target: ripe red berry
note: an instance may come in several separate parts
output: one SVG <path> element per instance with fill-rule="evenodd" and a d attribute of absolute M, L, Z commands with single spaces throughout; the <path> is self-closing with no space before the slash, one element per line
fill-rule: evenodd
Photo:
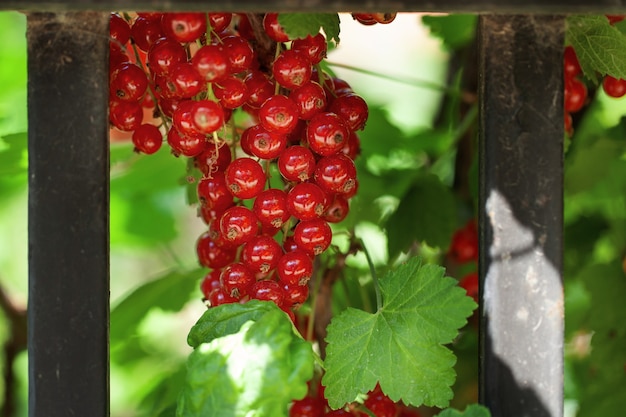
<path fill-rule="evenodd" d="M 273 40 L 277 42 L 288 42 L 289 38 L 282 27 L 278 21 L 278 13 L 266 13 L 264 17 L 263 22 L 264 29 L 268 36 Z"/>
<path fill-rule="evenodd" d="M 289 417 L 324 417 L 324 404 L 317 398 L 307 396 L 300 400 L 294 401 L 289 411 Z"/>
<path fill-rule="evenodd" d="M 133 101 L 123 101 L 115 99 L 110 99 L 109 104 L 109 119 L 112 125 L 118 129 L 124 131 L 134 131 L 142 124 L 143 116 L 143 109 L 140 103 Z"/>
<path fill-rule="evenodd" d="M 201 265 L 209 268 L 216 269 L 222 268 L 233 262 L 236 256 L 236 250 L 232 248 L 227 248 L 220 246 L 213 240 L 208 232 L 204 232 L 199 238 L 196 244 L 197 257 Z"/>
<path fill-rule="evenodd" d="M 279 244 L 271 236 L 260 235 L 253 238 L 244 244 L 241 254 L 242 262 L 256 274 L 260 274 L 261 276 L 265 276 L 276 267 L 283 252 Z"/>
<path fill-rule="evenodd" d="M 220 280 L 221 286 L 226 294 L 230 295 L 232 298 L 239 299 L 246 295 L 248 295 L 253 285 L 256 281 L 254 273 L 247 266 L 240 262 L 236 262 L 230 264 L 223 269 L 220 275 Z"/>
<path fill-rule="evenodd" d="M 353 161 L 343 153 L 322 157 L 317 163 L 314 175 L 315 182 L 324 190 L 330 193 L 348 194 L 353 190 L 356 185 L 357 172 Z"/>
<path fill-rule="evenodd" d="M 232 13 L 208 13 L 208 18 L 211 28 L 214 32 L 219 33 L 226 29 L 230 25 L 232 18 Z"/>
<path fill-rule="evenodd" d="M 273 280 L 261 280 L 254 283 L 251 289 L 250 293 L 250 297 L 254 299 L 266 301 L 271 301 L 275 303 L 278 307 L 282 307 L 284 303 L 285 298 L 285 294 L 284 290 L 281 285 L 277 282 Z"/>
<path fill-rule="evenodd" d="M 292 43 L 291 49 L 305 55 L 313 65 L 320 63 L 326 56 L 327 50 L 327 45 L 326 40 L 322 34 L 319 33 L 314 36 L 309 35 L 304 38 L 294 39 Z"/>
<path fill-rule="evenodd" d="M 132 133 L 132 141 L 136 151 L 146 154 L 152 154 L 156 152 L 161 148 L 163 141 L 162 135 L 158 127 L 151 124 L 142 124 Z"/>
<path fill-rule="evenodd" d="M 243 80 L 234 76 L 228 76 L 217 83 L 213 85 L 213 91 L 223 108 L 234 109 L 240 107 L 249 99 L 249 93 L 247 87 Z"/>
<path fill-rule="evenodd" d="M 204 134 L 210 134 L 221 128 L 224 123 L 224 112 L 220 104 L 214 101 L 205 99 L 203 100 L 195 101 L 191 110 L 191 119 L 195 128 L 200 132 Z"/>
<path fill-rule="evenodd" d="M 193 42 L 206 33 L 207 25 L 206 13 L 178 12 L 162 13 L 161 24 L 165 35 L 181 43 Z"/>
<path fill-rule="evenodd" d="M 173 153 L 177 156 L 182 155 L 188 157 L 195 157 L 204 151 L 208 145 L 204 136 L 196 134 L 183 134 L 173 127 L 168 132 L 167 137 L 167 141 L 171 148 Z"/>
<path fill-rule="evenodd" d="M 195 69 L 206 82 L 211 82 L 220 80 L 229 74 L 230 71 L 228 58 L 221 46 L 210 44 L 211 45 L 206 45 L 197 50 L 191 61 L 192 65 Z"/>
<path fill-rule="evenodd" d="M 306 252 L 313 255 L 318 255 L 325 251 L 329 247 L 332 240 L 332 230 L 326 221 L 321 219 L 314 219 L 299 222 L 295 228 L 293 237 L 297 246 Z"/>
<path fill-rule="evenodd" d="M 301 86 L 310 80 L 312 71 L 310 60 L 305 55 L 293 50 L 284 50 L 275 60 L 272 67 L 272 73 L 277 83 L 288 89 L 294 89 Z"/>
<path fill-rule="evenodd" d="M 620 22 L 626 18 L 626 15 L 605 15 L 611 25 L 613 25 L 616 23 Z"/>
<path fill-rule="evenodd" d="M 466 290 L 467 295 L 471 297 L 478 303 L 479 291 L 479 278 L 477 272 L 473 272 L 466 275 L 459 281 L 459 285 Z"/>
<path fill-rule="evenodd" d="M 388 24 L 394 21 L 396 17 L 397 13 L 393 12 L 389 13 L 374 13 L 372 14 L 372 18 L 378 23 L 384 24 Z"/>
<path fill-rule="evenodd" d="M 211 292 L 207 298 L 207 300 L 209 303 L 210 307 L 216 307 L 220 305 L 234 303 L 240 301 L 236 298 L 232 297 L 225 292 L 223 288 L 216 288 Z"/>
<path fill-rule="evenodd" d="M 349 93 L 335 98 L 329 108 L 329 111 L 337 114 L 345 121 L 349 129 L 353 131 L 360 130 L 364 128 L 369 115 L 368 107 L 364 99 L 358 95 L 353 93 Z"/>
<path fill-rule="evenodd" d="M 344 195 L 340 194 L 336 194 L 333 198 L 332 202 L 328 205 L 324 212 L 322 216 L 323 219 L 330 223 L 339 223 L 345 219 L 349 212 L 349 206 L 348 199 Z"/>
<path fill-rule="evenodd" d="M 208 298 L 211 291 L 217 288 L 221 288 L 221 284 L 220 279 L 221 269 L 214 269 L 206 274 L 204 278 L 202 279 L 200 287 L 203 294 L 205 298 Z"/>
<path fill-rule="evenodd" d="M 618 98 L 623 97 L 626 93 L 626 80 L 622 79 L 618 79 L 613 77 L 607 74 L 603 79 L 602 87 L 605 93 L 609 96 L 614 98 Z"/>
<path fill-rule="evenodd" d="M 566 112 L 573 113 L 580 111 L 584 105 L 587 98 L 587 89 L 586 85 L 582 81 L 577 78 L 574 78 L 565 80 L 564 103 L 564 107 Z"/>
<path fill-rule="evenodd" d="M 284 134 L 269 131 L 259 124 L 260 125 L 254 125 L 246 129 L 242 134 L 241 140 L 243 149 L 245 146 L 245 151 L 261 159 L 271 160 L 278 157 L 285 149 L 287 144 L 287 140 Z"/>
<path fill-rule="evenodd" d="M 309 294 L 309 290 L 308 285 L 294 285 L 284 284 L 283 287 L 285 294 L 285 304 L 290 308 L 296 309 L 306 302 L 308 298 Z"/>
<path fill-rule="evenodd" d="M 282 190 L 271 188 L 261 192 L 256 198 L 253 204 L 253 211 L 262 225 L 268 228 L 279 228 L 290 218 L 290 214 L 287 208 L 287 194 Z"/>
<path fill-rule="evenodd" d="M 574 49 L 571 45 L 565 46 L 564 55 L 564 73 L 566 78 L 573 78 L 582 72 L 576 53 Z"/>
<path fill-rule="evenodd" d="M 131 30 L 129 24 L 117 13 L 111 13 L 109 21 L 109 32 L 110 40 L 121 46 L 126 44 L 130 38 L 131 34 Z"/>
<path fill-rule="evenodd" d="M 274 95 L 267 99 L 260 107 L 258 116 L 260 124 L 269 131 L 283 134 L 287 134 L 294 130 L 298 122 L 298 108 L 293 100 L 286 96 L 282 95 Z"/>
<path fill-rule="evenodd" d="M 246 207 L 242 206 L 234 206 L 227 209 L 220 218 L 219 225 L 219 229 L 224 239 L 234 245 L 239 246 L 256 236 L 258 229 L 257 219 L 253 212 Z"/>
<path fill-rule="evenodd" d="M 258 162 L 250 158 L 243 157 L 233 160 L 225 170 L 226 180 L 230 191 L 236 198 L 245 199 L 253 198 L 259 194 L 265 188 L 266 177 L 261 166 Z"/>
<path fill-rule="evenodd" d="M 250 43 L 240 36 L 227 36 L 222 39 L 222 47 L 228 59 L 231 73 L 237 74 L 250 69 L 254 63 L 255 55 Z"/>
<path fill-rule="evenodd" d="M 338 152 L 342 149 L 349 137 L 349 130 L 346 124 L 339 116 L 334 113 L 328 112 L 323 112 L 315 115 L 309 122 L 306 129 L 306 139 L 311 150 L 319 155 L 326 156 L 334 154 Z"/>
<path fill-rule="evenodd" d="M 301 250 L 296 250 L 294 251 L 283 254 L 278 261 L 276 272 L 280 281 L 287 285 L 293 286 L 298 285 L 303 286 L 307 284 L 311 277 L 313 272 L 313 262 L 308 254 Z"/>
<path fill-rule="evenodd" d="M 150 48 L 157 40 L 163 38 L 164 34 L 162 29 L 160 15 L 156 16 L 145 16 L 139 15 L 134 21 L 131 27 L 131 36 L 134 42 L 140 50 L 147 52 Z"/>
<path fill-rule="evenodd" d="M 224 171 L 231 161 L 231 150 L 226 142 L 223 141 L 218 143 L 214 142 L 210 142 L 203 152 L 198 155 L 194 158 L 194 164 L 205 176 L 209 176 L 213 173 L 219 171 Z"/>
<path fill-rule="evenodd" d="M 200 179 L 197 186 L 197 193 L 200 203 L 208 209 L 219 215 L 234 204 L 233 197 L 226 183 L 224 172 L 214 172 L 211 176 Z"/>
<path fill-rule="evenodd" d="M 315 115 L 325 110 L 327 103 L 325 92 L 321 85 L 313 81 L 309 81 L 291 92 L 289 96 L 296 104 L 298 108 L 299 116 L 301 120 L 310 120 Z"/>
<path fill-rule="evenodd" d="M 277 162 L 280 174 L 288 181 L 301 182 L 305 181 L 312 177 L 315 171 L 316 164 L 315 157 L 309 149 L 298 145 L 288 147 L 284 152 L 280 154 Z"/>
<path fill-rule="evenodd" d="M 274 95 L 274 86 L 267 76 L 263 72 L 254 70 L 245 77 L 244 81 L 248 89 L 249 95 L 247 103 L 248 104 L 253 107 L 258 108 L 268 99 Z"/>
<path fill-rule="evenodd" d="M 177 64 L 187 61 L 187 55 L 182 45 L 174 40 L 166 38 L 160 38 L 152 44 L 148 52 L 147 58 L 151 73 L 158 75 L 166 75 L 170 73 Z"/>
<path fill-rule="evenodd" d="M 318 185 L 312 183 L 304 182 L 295 185 L 287 194 L 287 207 L 290 213 L 299 220 L 311 220 L 320 217 L 324 211 L 326 204 L 326 195 Z"/>
<path fill-rule="evenodd" d="M 449 254 L 456 262 L 461 263 L 472 261 L 477 261 L 479 252 L 478 243 L 478 233 L 476 224 L 474 220 L 469 220 L 463 228 L 459 229 L 453 234 L 451 244 L 449 250 Z"/>

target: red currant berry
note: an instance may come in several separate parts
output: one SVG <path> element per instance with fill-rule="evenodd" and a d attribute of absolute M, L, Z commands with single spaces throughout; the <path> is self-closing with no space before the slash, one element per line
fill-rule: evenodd
<path fill-rule="evenodd" d="M 218 171 L 224 171 L 231 161 L 231 151 L 226 142 L 218 142 L 220 143 L 213 142 L 208 145 L 205 150 L 194 158 L 195 165 L 205 176 L 209 176 Z"/>
<path fill-rule="evenodd" d="M 321 219 L 314 219 L 299 222 L 295 228 L 293 237 L 295 242 L 299 248 L 312 255 L 318 255 L 324 252 L 330 245 L 332 238 L 332 231 L 327 222 Z"/>
<path fill-rule="evenodd" d="M 378 417 L 396 417 L 398 413 L 398 409 L 396 404 L 388 397 L 381 392 L 374 392 L 368 396 L 368 398 L 364 401 L 364 405 Z"/>
<path fill-rule="evenodd" d="M 281 285 L 277 282 L 273 280 L 261 280 L 254 283 L 251 289 L 250 294 L 251 299 L 254 299 L 266 301 L 271 301 L 275 303 L 278 307 L 282 307 L 284 303 L 285 298 L 285 294 L 284 290 Z"/>
<path fill-rule="evenodd" d="M 352 93 L 349 93 L 335 98 L 329 108 L 329 111 L 337 114 L 345 121 L 349 129 L 352 131 L 362 130 L 365 126 L 369 113 L 368 107 L 364 99 L 356 94 Z"/>
<path fill-rule="evenodd" d="M 184 135 L 199 136 L 201 133 L 196 127 L 193 122 L 193 111 L 196 102 L 192 100 L 182 100 L 178 102 L 177 107 L 174 111 L 172 118 L 173 126 L 180 134 Z"/>
<path fill-rule="evenodd" d="M 317 114 L 310 120 L 305 133 L 307 142 L 311 150 L 319 155 L 326 156 L 334 154 L 338 152 L 342 149 L 349 137 L 350 132 L 346 124 L 336 113 L 327 112 Z"/>
<path fill-rule="evenodd" d="M 345 219 L 349 212 L 349 204 L 347 199 L 344 195 L 336 194 L 333 199 L 324 212 L 322 216 L 323 219 L 330 223 L 339 223 Z"/>
<path fill-rule="evenodd" d="M 158 127 L 151 124 L 142 124 L 132 133 L 132 141 L 136 151 L 145 154 L 152 154 L 156 152 L 161 148 L 163 141 L 162 135 Z"/>
<path fill-rule="evenodd" d="M 208 18 L 211 28 L 214 32 L 219 33 L 226 29 L 230 24 L 232 20 L 232 13 L 208 13 Z"/>
<path fill-rule="evenodd" d="M 372 18 L 378 23 L 384 24 L 388 24 L 394 21 L 396 17 L 397 13 L 393 12 L 389 13 L 374 13 L 372 14 Z"/>
<path fill-rule="evenodd" d="M 266 177 L 260 164 L 251 158 L 242 157 L 232 161 L 226 169 L 226 179 L 229 189 L 234 196 L 241 199 L 248 199 L 256 196 L 265 188 Z"/>
<path fill-rule="evenodd" d="M 299 116 L 301 120 L 310 120 L 315 115 L 325 110 L 327 104 L 325 91 L 319 84 L 313 81 L 309 81 L 291 92 L 289 96 L 296 104 L 299 112 Z"/>
<path fill-rule="evenodd" d="M 277 163 L 279 171 L 284 178 L 289 181 L 302 182 L 307 180 L 312 177 L 315 171 L 316 164 L 315 157 L 309 149 L 298 145 L 287 147 L 284 152 L 280 154 Z"/>
<path fill-rule="evenodd" d="M 479 278 L 477 272 L 473 272 L 466 275 L 459 281 L 459 285 L 466 290 L 467 295 L 473 298 L 476 303 L 478 303 L 479 291 Z"/>
<path fill-rule="evenodd" d="M 151 73 L 157 75 L 166 75 L 170 73 L 177 64 L 187 61 L 187 55 L 182 45 L 176 41 L 166 38 L 161 38 L 153 43 L 148 52 L 147 58 Z"/>
<path fill-rule="evenodd" d="M 243 38 L 239 36 L 228 36 L 222 39 L 222 46 L 227 56 L 231 73 L 236 74 L 249 70 L 252 66 L 255 60 L 255 55 L 254 51 L 248 42 Z"/>
<path fill-rule="evenodd" d="M 268 228 L 280 228 L 290 217 L 287 207 L 287 194 L 282 190 L 271 188 L 261 192 L 256 198 L 253 204 L 253 211 L 262 225 Z"/>
<path fill-rule="evenodd" d="M 131 27 L 131 36 L 134 42 L 140 50 L 147 52 L 154 43 L 159 39 L 163 38 L 164 34 L 161 25 L 160 14 L 156 16 L 138 16 L 134 21 Z"/>
<path fill-rule="evenodd" d="M 278 21 L 278 13 L 268 13 L 264 15 L 263 23 L 264 29 L 268 36 L 273 40 L 277 42 L 288 42 L 289 38 L 282 27 Z"/>
<path fill-rule="evenodd" d="M 220 279 L 221 269 L 215 269 L 206 274 L 202 280 L 200 285 L 201 291 L 205 298 L 209 298 L 208 297 L 211 291 L 217 288 L 221 288 L 221 284 Z"/>
<path fill-rule="evenodd" d="M 184 62 L 186 63 L 181 63 L 174 67 L 169 77 L 169 81 L 173 88 L 173 96 L 180 98 L 190 98 L 196 95 L 205 89 L 205 84 L 202 78 L 190 63 Z"/>
<path fill-rule="evenodd" d="M 287 144 L 287 140 L 285 135 L 278 133 L 268 131 L 260 124 L 258 125 L 254 125 L 246 129 L 242 134 L 241 143 L 242 141 L 242 149 L 245 145 L 246 152 L 261 159 L 270 160 L 278 157 L 284 150 Z"/>
<path fill-rule="evenodd" d="M 306 302 L 308 298 L 309 294 L 309 289 L 307 285 L 290 285 L 284 284 L 283 288 L 285 292 L 285 304 L 290 308 L 296 309 Z"/>
<path fill-rule="evenodd" d="M 219 229 L 224 239 L 234 245 L 241 245 L 257 235 L 258 229 L 257 218 L 251 210 L 243 206 L 234 206 L 227 209 L 220 218 Z"/>
<path fill-rule="evenodd" d="M 130 38 L 131 34 L 131 30 L 129 24 L 117 13 L 111 13 L 109 21 L 109 31 L 110 39 L 118 45 L 121 46 L 126 44 Z"/>
<path fill-rule="evenodd" d="M 605 15 L 611 25 L 613 25 L 619 22 L 620 22 L 626 18 L 626 15 Z"/>
<path fill-rule="evenodd" d="M 261 106 L 259 110 L 259 120 L 262 126 L 269 131 L 283 134 L 287 134 L 294 130 L 298 122 L 298 109 L 294 101 L 283 95 L 274 95 L 266 100 Z"/>
<path fill-rule="evenodd" d="M 248 294 L 256 280 L 254 273 L 245 265 L 239 262 L 235 262 L 230 264 L 223 269 L 220 275 L 220 280 L 221 286 L 226 294 L 230 295 L 232 298 L 239 299 Z"/>
<path fill-rule="evenodd" d="M 198 182 L 197 189 L 198 198 L 201 204 L 210 210 L 214 211 L 219 215 L 234 204 L 233 197 L 229 190 L 225 180 L 225 176 L 223 172 L 214 172 L 211 177 L 204 177 Z"/>
<path fill-rule="evenodd" d="M 587 97 L 587 88 L 585 84 L 580 80 L 576 78 L 567 79 L 565 83 L 564 99 L 564 103 L 565 111 L 570 113 L 574 113 L 580 111 L 584 105 Z"/>
<path fill-rule="evenodd" d="M 192 65 L 195 69 L 206 82 L 211 82 L 220 80 L 229 74 L 229 64 L 227 55 L 219 45 L 206 45 L 197 50 L 191 61 Z"/>
<path fill-rule="evenodd" d="M 379 23 L 374 19 L 373 14 L 369 13 L 351 13 L 352 17 L 358 22 L 362 24 L 367 26 L 377 24 L 375 23 Z"/>
<path fill-rule="evenodd" d="M 206 33 L 207 25 L 206 13 L 178 12 L 171 12 L 169 13 L 163 13 L 161 21 L 162 28 L 165 35 L 181 43 L 193 42 L 198 39 L 202 35 Z"/>
<path fill-rule="evenodd" d="M 573 78 L 582 72 L 576 53 L 574 49 L 571 45 L 565 46 L 564 55 L 564 70 L 565 78 Z"/>
<path fill-rule="evenodd" d="M 287 194 L 287 208 L 292 215 L 300 220 L 311 220 L 320 217 L 324 211 L 326 203 L 326 196 L 320 187 L 312 183 L 305 182 L 296 184 Z"/>
<path fill-rule="evenodd" d="M 239 301 L 237 298 L 232 297 L 225 292 L 223 288 L 216 288 L 211 292 L 207 298 L 207 300 L 209 303 L 210 307 L 216 307 L 220 305 L 227 304 L 235 303 Z"/>
<path fill-rule="evenodd" d="M 327 52 L 327 45 L 326 40 L 322 34 L 320 32 L 314 36 L 309 35 L 305 38 L 301 38 L 293 40 L 291 49 L 305 55 L 313 65 L 320 63 L 326 56 Z"/>
<path fill-rule="evenodd" d="M 204 134 L 210 134 L 221 128 L 224 123 L 224 113 L 221 105 L 213 100 L 203 100 L 195 101 L 191 110 L 191 116 L 194 127 L 200 132 Z"/>
<path fill-rule="evenodd" d="M 241 255 L 242 262 L 255 273 L 265 276 L 276 267 L 283 252 L 279 244 L 270 236 L 261 235 L 253 238 L 244 244 Z"/>
<path fill-rule="evenodd" d="M 133 101 L 122 101 L 114 99 L 109 100 L 109 118 L 112 125 L 118 129 L 124 131 L 134 131 L 141 126 L 143 118 L 143 109 L 140 103 Z"/>
<path fill-rule="evenodd" d="M 470 220 L 463 228 L 459 229 L 453 234 L 449 250 L 449 254 L 453 260 L 459 263 L 463 263 L 477 260 L 479 251 L 478 244 L 478 233 L 476 223 L 474 220 Z"/>
<path fill-rule="evenodd" d="M 273 64 L 272 73 L 277 83 L 288 89 L 294 89 L 301 86 L 310 80 L 312 70 L 310 61 L 305 55 L 293 50 L 285 50 L 277 57 Z"/>
<path fill-rule="evenodd" d="M 216 269 L 222 268 L 233 262 L 236 256 L 236 250 L 219 246 L 211 237 L 209 233 L 207 231 L 199 237 L 196 246 L 196 248 L 198 259 L 201 265 L 209 268 Z"/>
<path fill-rule="evenodd" d="M 186 135 L 188 134 L 182 134 L 175 128 L 170 128 L 167 135 L 167 141 L 171 148 L 174 154 L 178 156 L 181 155 L 188 157 L 193 157 L 198 155 L 206 149 L 207 143 L 204 136 L 196 134 Z"/>
<path fill-rule="evenodd" d="M 309 255 L 301 250 L 294 250 L 294 251 L 283 254 L 278 261 L 277 269 L 276 270 L 279 280 L 284 284 L 292 286 L 298 285 L 303 286 L 307 284 L 311 277 L 313 272 L 313 263 Z"/>
<path fill-rule="evenodd" d="M 300 400 L 294 401 L 289 411 L 289 417 L 324 417 L 324 404 L 319 399 L 312 397 L 307 396 Z"/>
<path fill-rule="evenodd" d="M 249 95 L 247 103 L 254 108 L 258 108 L 268 99 L 274 95 L 274 86 L 267 76 L 262 71 L 252 71 L 245 77 L 244 81 L 248 89 Z"/>
<path fill-rule="evenodd" d="M 243 80 L 234 76 L 228 76 L 217 83 L 213 85 L 213 91 L 223 108 L 234 109 L 242 106 L 248 99 L 249 95 L 247 87 Z"/>
<path fill-rule="evenodd" d="M 315 182 L 325 191 L 331 193 L 347 194 L 352 191 L 356 184 L 356 179 L 357 175 L 356 168 L 353 161 L 342 153 L 324 157 L 317 162 L 314 176 Z"/>
<path fill-rule="evenodd" d="M 607 74 L 603 79 L 602 87 L 605 93 L 609 96 L 614 98 L 618 98 L 623 97 L 626 93 L 626 80 L 622 79 L 618 79 L 613 77 Z"/>

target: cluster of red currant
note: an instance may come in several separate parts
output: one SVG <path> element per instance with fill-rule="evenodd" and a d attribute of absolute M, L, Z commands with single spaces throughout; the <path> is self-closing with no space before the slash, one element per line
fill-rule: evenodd
<path fill-rule="evenodd" d="M 349 404 L 346 408 L 335 410 L 330 409 L 324 395 L 324 386 L 318 383 L 316 391 L 298 401 L 294 401 L 290 409 L 289 417 L 368 417 L 367 413 L 361 410 L 359 404 L 355 403 Z M 368 393 L 363 403 L 363 405 L 377 417 L 420 417 L 420 414 L 414 409 L 395 402 L 383 393 L 378 384 L 373 390 Z"/>
<path fill-rule="evenodd" d="M 378 24 L 388 24 L 395 20 L 396 16 L 396 13 L 352 13 L 353 19 L 366 26 Z"/>
<path fill-rule="evenodd" d="M 564 79 L 565 83 L 564 96 L 564 125 L 566 133 L 570 136 L 573 134 L 573 123 L 572 114 L 580 111 L 585 106 L 588 96 L 587 86 L 581 78 L 582 70 L 575 51 L 571 45 L 567 45 L 564 51 Z M 609 97 L 618 98 L 626 95 L 626 80 L 615 78 L 609 75 L 604 75 L 602 82 L 602 87 L 604 91 Z M 626 16 L 622 15 L 607 15 L 606 17 L 611 25 L 623 20 Z"/>
<path fill-rule="evenodd" d="M 111 14 L 110 121 L 115 128 L 132 133 L 132 140 L 137 152 L 149 154 L 159 151 L 165 137 L 173 155 L 191 159 L 202 175 L 197 184 L 200 215 L 208 227 L 197 241 L 197 255 L 201 265 L 210 269 L 202 283 L 202 291 L 210 306 L 255 299 L 271 300 L 293 317 L 293 311 L 308 298 L 308 281 L 313 273 L 313 260 L 330 246 L 332 237 L 331 223 L 340 222 L 348 213 L 350 199 L 359 187 L 354 161 L 360 151 L 360 142 L 356 132 L 364 128 L 368 115 L 367 103 L 345 82 L 322 71 L 319 64 L 326 57 L 327 43 L 323 33 L 291 40 L 279 23 L 276 12 L 262 15 L 221 13 L 139 13 L 135 16 Z M 154 118 L 144 121 L 144 108 L 150 109 Z"/>
<path fill-rule="evenodd" d="M 458 264 L 466 264 L 472 262 L 477 263 L 479 254 L 478 231 L 475 219 L 470 219 L 463 227 L 455 231 L 453 235 L 447 256 L 453 261 Z M 479 292 L 479 279 L 477 271 L 473 270 L 462 277 L 459 281 L 459 285 L 466 290 L 467 294 L 474 299 L 475 302 L 478 302 Z"/>

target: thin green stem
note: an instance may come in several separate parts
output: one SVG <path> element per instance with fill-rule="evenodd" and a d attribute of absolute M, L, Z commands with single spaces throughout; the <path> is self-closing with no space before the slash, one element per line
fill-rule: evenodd
<path fill-rule="evenodd" d="M 474 103 L 469 109 L 457 127 L 454 132 L 454 143 L 458 142 L 460 139 L 474 123 L 477 118 L 478 114 L 478 106 Z"/>
<path fill-rule="evenodd" d="M 369 267 L 373 282 L 376 296 L 377 310 L 379 312 L 382 308 L 382 295 L 380 290 L 379 283 L 377 275 L 376 270 L 371 257 L 365 245 L 363 240 L 359 237 L 359 242 L 367 261 Z"/>
<path fill-rule="evenodd" d="M 445 86 L 438 83 L 426 80 L 406 77 L 404 76 L 383 74 L 378 72 L 346 64 L 334 62 L 327 62 L 328 65 L 332 67 L 341 68 L 380 78 L 405 84 L 443 92 L 451 96 L 458 96 L 462 95 L 462 92 L 456 89 Z"/>

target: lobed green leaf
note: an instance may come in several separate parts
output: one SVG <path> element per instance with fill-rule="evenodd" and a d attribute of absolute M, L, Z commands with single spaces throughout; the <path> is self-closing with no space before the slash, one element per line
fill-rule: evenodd
<path fill-rule="evenodd" d="M 339 17 L 337 13 L 280 13 L 278 16 L 278 21 L 290 39 L 305 38 L 310 35 L 313 36 L 319 33 L 320 29 L 323 30 L 326 36 L 327 42 L 331 42 L 333 40 L 339 44 L 340 22 Z"/>
<path fill-rule="evenodd" d="M 438 417 L 490 417 L 491 415 L 490 411 L 485 407 L 481 405 L 475 404 L 470 404 L 463 412 L 453 409 L 445 409 L 435 416 Z"/>
<path fill-rule="evenodd" d="M 394 401 L 402 401 L 406 404 L 446 407 L 452 397 L 451 387 L 455 379 L 454 365 L 456 359 L 452 352 L 443 345 L 452 342 L 476 305 L 457 284 L 456 280 L 444 276 L 444 268 L 434 265 L 422 265 L 420 258 L 413 258 L 390 272 L 379 281 L 383 300 L 383 307 L 374 314 L 350 308 L 333 318 L 328 328 L 327 340 L 328 344 L 325 365 L 326 372 L 322 381 L 326 387 L 325 394 L 332 408 L 338 408 L 373 389 L 379 383 L 383 391 Z"/>

